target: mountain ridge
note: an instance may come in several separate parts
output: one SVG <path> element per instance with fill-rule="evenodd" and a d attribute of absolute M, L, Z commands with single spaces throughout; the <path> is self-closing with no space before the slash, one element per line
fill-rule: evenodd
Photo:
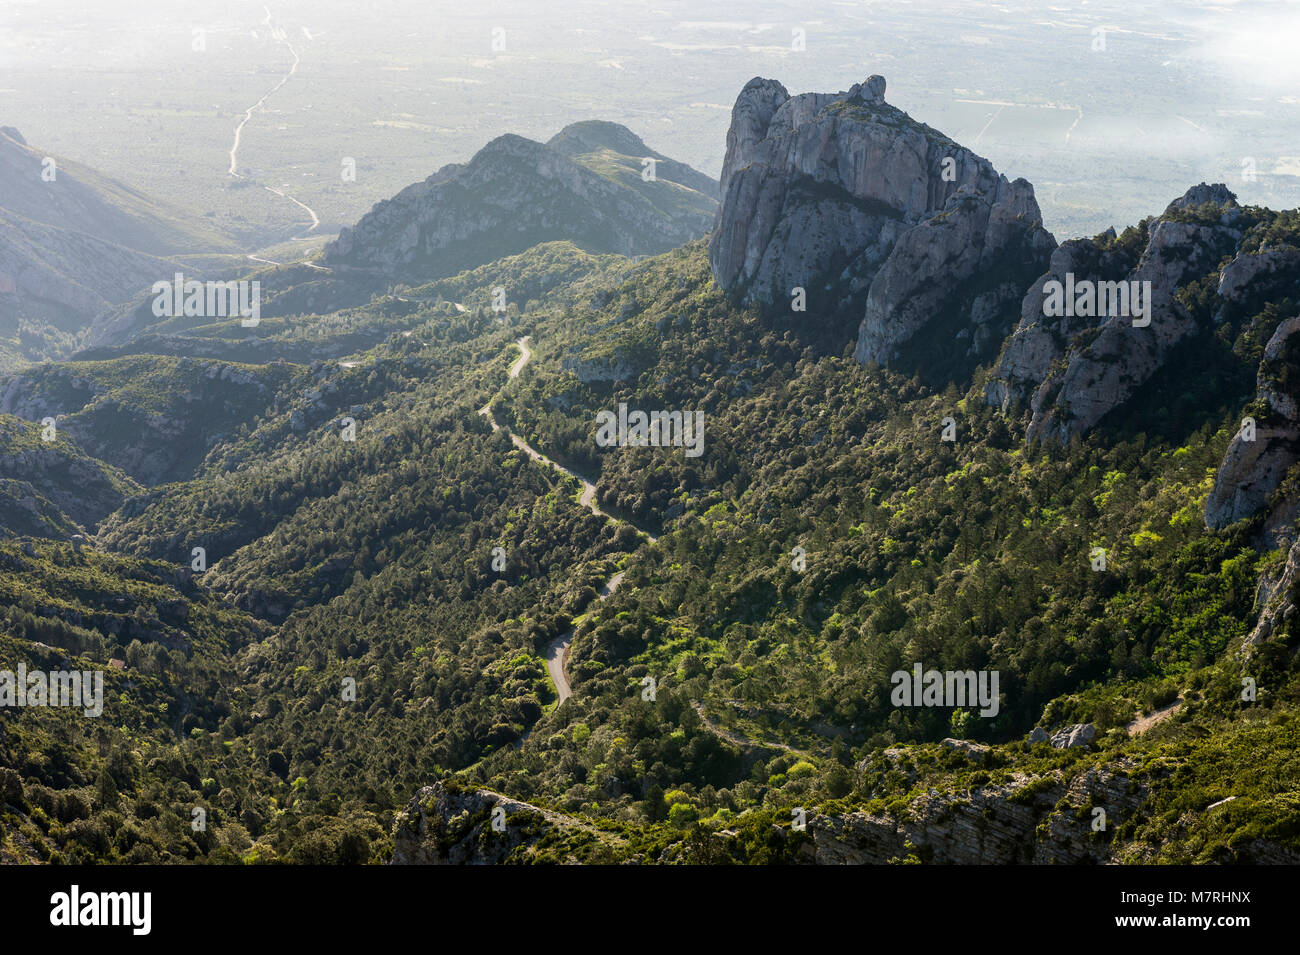
<path fill-rule="evenodd" d="M 449 165 L 377 205 L 326 247 L 323 260 L 327 265 L 364 269 L 426 281 L 442 278 L 553 239 L 566 239 L 587 251 L 637 255 L 661 252 L 705 233 L 715 205 L 714 199 L 690 186 L 712 183 L 705 176 L 655 153 L 632 157 L 613 151 L 611 144 L 624 148 L 645 147 L 638 137 L 617 124 L 574 124 L 543 144 L 511 133 L 496 137 L 467 163 Z M 654 177 L 647 180 L 641 173 L 644 160 L 654 160 Z"/>

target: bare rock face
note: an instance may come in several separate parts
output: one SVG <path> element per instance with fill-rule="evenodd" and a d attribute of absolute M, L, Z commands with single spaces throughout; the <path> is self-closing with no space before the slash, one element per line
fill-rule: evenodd
<path fill-rule="evenodd" d="M 1272 638 L 1283 636 L 1285 630 L 1292 626 L 1297 604 L 1297 588 L 1300 584 L 1300 537 L 1289 546 L 1286 559 L 1282 567 L 1261 575 L 1256 602 L 1260 609 L 1256 624 L 1244 641 L 1245 656 L 1247 660 L 1254 650 Z"/>
<path fill-rule="evenodd" d="M 1208 528 L 1220 529 L 1254 514 L 1263 508 L 1288 471 L 1300 458 L 1300 412 L 1294 392 L 1300 367 L 1300 321 L 1300 317 L 1282 322 L 1268 341 L 1258 373 L 1258 401 L 1266 410 L 1251 430 L 1244 426 L 1232 439 L 1217 474 L 1214 486 L 1206 502 L 1205 518 Z"/>
<path fill-rule="evenodd" d="M 1087 329 L 1089 322 L 1084 318 L 1065 316 L 1048 322 L 1043 315 L 1044 287 L 1051 281 L 1064 282 L 1067 275 L 1091 281 L 1103 280 L 1108 276 L 1126 273 L 1137 265 L 1134 255 L 1114 246 L 1115 232 L 1111 230 L 1096 239 L 1071 239 L 1061 244 L 1052 254 L 1047 271 L 1030 286 L 1021 303 L 1019 325 L 1005 345 L 995 375 L 985 388 L 989 402 L 1008 411 L 1018 404 L 1027 403 L 1035 391 L 1047 378 L 1053 362 L 1063 356 L 1072 338 Z"/>
<path fill-rule="evenodd" d="M 941 793 L 933 790 L 910 801 L 905 812 L 818 814 L 808 819 L 808 829 L 814 836 L 808 853 L 816 864 L 884 864 L 914 853 L 927 862 L 938 864 L 1051 864 L 1108 863 L 1117 861 L 1109 839 L 1094 839 L 1090 823 L 1081 819 L 1086 807 L 1102 804 L 1113 816 L 1125 818 L 1141 804 L 1148 794 L 1122 773 L 1113 768 L 1090 768 L 1068 780 L 1059 771 L 1040 777 L 1019 776 L 1011 782 L 985 785 L 959 792 Z"/>
<path fill-rule="evenodd" d="M 523 841 L 520 827 L 505 826 L 502 832 L 493 831 L 490 818 L 498 806 L 510 813 L 533 807 L 484 790 L 460 791 L 446 788 L 440 783 L 420 789 L 394 821 L 394 850 L 391 865 L 408 865 L 497 864 L 505 860 Z"/>
<path fill-rule="evenodd" d="M 939 342 L 956 341 L 968 355 L 979 354 L 1006 335 L 1026 281 L 1046 262 L 1055 242 L 1038 224 L 1041 218 L 1031 185 L 1023 179 L 1011 183 L 1001 176 L 987 193 L 966 185 L 946 201 L 942 212 L 904 232 L 870 285 L 856 352 L 858 362 L 890 361 L 932 322 Z M 947 324 L 935 319 L 947 313 Z"/>
<path fill-rule="evenodd" d="M 632 365 L 616 356 L 608 360 L 589 360 L 574 356 L 566 356 L 561 363 L 562 370 L 573 373 L 582 383 L 624 381 L 635 377 L 639 373 Z"/>
<path fill-rule="evenodd" d="M 874 76 L 845 92 L 790 95 L 778 81 L 756 78 L 746 85 L 735 102 L 721 182 L 722 199 L 708 253 L 717 283 L 744 302 L 770 304 L 788 301 L 795 287 L 806 289 L 811 313 L 850 310 L 864 314 L 857 349 L 858 361 L 891 361 L 923 329 L 946 316 L 942 331 L 967 352 L 1000 338 L 1010 327 L 996 327 L 1032 277 L 1041 273 L 1056 242 L 1044 229 L 1031 185 L 1000 176 L 989 162 L 885 102 L 885 79 Z"/>
<path fill-rule="evenodd" d="M 1175 297 L 1182 285 L 1214 271 L 1221 259 L 1239 246 L 1243 232 L 1235 226 L 1241 214 L 1233 194 L 1224 187 L 1201 184 L 1170 204 L 1163 215 L 1146 224 L 1146 241 L 1135 262 L 1132 247 L 1116 241 L 1113 231 L 1095 239 L 1066 242 L 1052 257 L 1048 272 L 1032 285 L 1022 301 L 1020 323 L 1006 343 L 985 394 L 988 401 L 1006 409 L 1028 400 L 1031 415 L 1027 440 L 1066 443 L 1073 437 L 1088 432 L 1162 368 L 1174 347 L 1201 329 Z M 1094 310 L 1048 316 L 1049 283 L 1065 284 L 1071 275 L 1075 288 L 1118 282 L 1131 292 L 1140 289 L 1148 312 L 1144 317 L 1122 309 L 1100 309 L 1100 292 Z"/>
<path fill-rule="evenodd" d="M 1050 743 L 1053 748 L 1062 749 L 1087 746 L 1096 735 L 1095 727 L 1091 724 L 1074 724 L 1062 728 L 1051 736 Z"/>
<path fill-rule="evenodd" d="M 1300 250 L 1288 247 L 1275 249 L 1265 249 L 1255 253 L 1240 253 L 1222 271 L 1216 294 L 1228 303 L 1243 304 L 1251 295 L 1263 292 L 1274 294 L 1287 288 L 1300 288 Z"/>

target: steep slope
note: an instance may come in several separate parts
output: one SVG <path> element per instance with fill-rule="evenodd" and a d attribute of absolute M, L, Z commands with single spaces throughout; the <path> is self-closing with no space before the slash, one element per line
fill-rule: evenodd
<path fill-rule="evenodd" d="M 637 137 L 616 124 L 595 123 L 566 128 L 546 145 L 513 135 L 501 136 L 485 146 L 466 164 L 452 164 L 380 204 L 326 248 L 324 261 L 328 266 L 423 281 L 445 277 L 550 240 L 567 239 L 586 251 L 637 255 L 661 252 L 706 233 L 715 207 L 711 182 L 688 168 L 649 151 Z M 642 180 L 644 158 L 656 158 L 654 182 Z"/>
<path fill-rule="evenodd" d="M 0 533 L 66 539 L 82 529 L 92 533 L 97 522 L 119 507 L 127 498 L 140 490 L 139 486 L 117 469 L 87 454 L 56 428 L 51 435 L 40 421 L 29 422 L 5 413 L 0 413 Z"/>
<path fill-rule="evenodd" d="M 294 367 L 282 364 L 244 366 L 225 362 L 153 356 L 134 356 L 100 362 L 47 363 L 0 379 L 0 413 L 16 415 L 34 422 L 54 417 L 58 430 L 91 456 L 112 464 L 144 485 L 192 477 L 215 446 L 231 439 L 278 401 L 279 391 L 298 374 Z"/>
<path fill-rule="evenodd" d="M 691 192 L 716 200 L 719 188 L 718 182 L 686 165 L 649 148 L 642 139 L 626 127 L 616 123 L 592 120 L 569 124 L 545 144 L 596 173 L 619 182 L 638 191 L 654 204 L 669 213 L 677 206 L 682 214 L 707 211 L 710 207 Z M 654 178 L 648 182 L 643 174 L 647 171 L 646 158 L 654 159 Z"/>
<path fill-rule="evenodd" d="M 183 267 L 168 257 L 186 253 L 232 251 L 232 241 L 193 216 L 154 200 L 83 165 L 47 155 L 29 146 L 16 129 L 0 128 L 0 280 L 0 369 L 61 353 L 95 316 Z"/>
<path fill-rule="evenodd" d="M 233 250 L 232 240 L 188 212 L 152 198 L 81 163 L 45 153 L 31 146 L 13 127 L 1 127 L 0 132 L 0 179 L 7 186 L 0 200 L 0 207 L 10 215 L 87 235 L 150 255 L 164 256 L 185 252 Z"/>
<path fill-rule="evenodd" d="M 876 75 L 844 92 L 789 95 L 777 81 L 754 78 L 741 92 L 733 109 L 721 185 L 722 201 L 710 247 L 710 262 L 719 285 L 743 301 L 790 309 L 795 288 L 804 289 L 809 317 L 789 320 L 835 326 L 835 320 L 860 322 L 855 355 L 861 363 L 901 361 L 939 378 L 986 355 L 1011 326 L 1010 305 L 1019 300 L 1025 283 L 1040 272 L 1056 242 L 1043 228 L 1032 186 L 1023 180 L 1008 182 L 984 159 L 885 102 L 885 78 Z M 912 340 L 924 337 L 930 345 L 926 362 L 907 352 Z M 935 353 L 957 355 L 957 361 L 934 362 Z"/>
<path fill-rule="evenodd" d="M 989 400 L 1005 409 L 1021 403 L 1030 409 L 1029 440 L 1066 443 L 1075 435 L 1085 433 L 1127 402 L 1170 361 L 1181 345 L 1211 334 L 1249 303 L 1282 299 L 1299 291 L 1300 271 L 1262 268 L 1252 250 L 1274 225 L 1276 214 L 1241 208 L 1226 187 L 1201 184 L 1170 204 L 1164 212 L 1117 237 L 1113 230 L 1099 237 L 1068 242 L 1053 255 L 1049 270 L 1032 285 L 1022 301 L 1020 323 L 1004 348 L 988 390 Z M 1061 309 L 1050 305 L 1056 291 L 1073 298 Z M 1136 314 L 1139 299 L 1146 314 Z"/>
<path fill-rule="evenodd" d="M 703 239 L 638 262 L 556 241 L 421 284 L 411 280 L 341 312 L 269 318 L 254 343 L 226 324 L 159 323 L 151 340 L 169 348 L 298 357 L 299 367 L 136 355 L 36 369 L 5 381 L 11 407 L 32 418 L 57 409 L 68 442 L 164 483 L 130 497 L 99 525 L 93 548 L 41 541 L 0 541 L 0 633 L 5 655 L 39 662 L 122 653 L 133 693 L 114 693 L 111 731 L 97 740 L 49 717 L 0 712 L 0 811 L 7 825 L 0 856 L 68 861 L 521 862 L 1293 862 L 1300 852 L 1297 622 L 1296 472 L 1288 464 L 1297 399 L 1291 322 L 1300 310 L 1290 258 L 1300 216 L 1232 206 L 1201 186 L 1156 229 L 1207 241 L 1153 243 L 1151 223 L 1051 252 L 1023 191 L 966 155 L 943 180 L 945 142 L 883 104 L 883 83 L 871 81 L 842 97 L 787 97 L 778 84 L 750 85 L 735 113 L 727 185 L 779 198 L 775 222 L 879 227 L 835 239 L 866 242 L 848 273 L 827 280 L 884 362 L 823 348 L 828 319 L 812 284 L 806 323 L 717 280 L 719 258 Z M 1036 277 L 1067 260 L 1082 276 L 1176 275 L 1165 288 L 1191 327 L 1102 419 L 1060 441 L 1025 441 L 1034 419 L 1016 401 L 1088 354 L 1105 329 L 1062 323 L 1058 354 L 1016 377 L 985 365 Z M 560 167 L 607 163 L 622 195 L 648 202 L 618 130 L 580 123 L 552 145 L 519 147 Z M 598 414 L 619 407 L 701 413 L 700 449 L 596 441 Z M 742 157 L 782 146 L 829 177 L 851 169 L 888 171 L 890 208 L 804 182 L 794 168 Z M 992 698 L 897 699 L 892 684 L 919 668 L 993 678 Z M 329 303 L 314 268 L 283 270 L 288 301 Z M 557 699 L 545 649 L 564 636 L 570 697 Z M 37 492 L 31 527 L 67 535 L 51 493 Z M 1246 414 L 1257 419 L 1264 456 L 1232 444 Z M 193 834 L 186 815 L 201 798 L 214 821 L 209 836 Z M 592 479 L 592 492 L 519 444 Z M 373 254 L 412 249 L 385 232 Z M 188 570 L 193 546 L 206 549 L 207 570 Z M 497 286 L 511 291 L 504 313 L 490 307 Z M 531 360 L 518 365 L 513 343 L 527 336 Z M 800 268 L 823 268 L 816 242 Z"/>
<path fill-rule="evenodd" d="M 645 262 L 615 266 L 550 246 L 414 291 L 409 328 L 343 365 L 321 362 L 239 440 L 218 446 L 199 475 L 137 497 L 108 520 L 96 543 L 128 565 L 162 559 L 180 576 L 191 545 L 207 547 L 210 569 L 193 583 L 236 619 L 260 618 L 263 635 L 218 670 L 217 703 L 187 724 L 192 740 L 124 746 L 143 766 L 121 768 L 117 806 L 92 794 L 105 757 L 75 750 L 65 779 L 43 768 L 12 797 L 28 842 L 62 858 L 256 860 L 796 862 L 1007 859 L 1072 862 L 1287 860 L 1299 847 L 1290 824 L 1296 672 L 1286 620 L 1255 649 L 1249 671 L 1267 691 L 1256 704 L 1240 701 L 1243 648 L 1254 621 L 1253 590 L 1263 562 L 1242 535 L 1211 530 L 1199 519 L 1239 405 L 1193 403 L 1181 445 L 1158 434 L 1109 442 L 1087 434 L 1067 453 L 1027 457 L 1014 420 L 982 402 L 982 385 L 932 392 L 894 370 L 823 355 L 758 310 L 737 308 L 714 284 L 702 241 Z M 700 459 L 671 448 L 599 448 L 592 443 L 594 413 L 622 402 L 638 408 L 704 408 L 707 435 Z M 989 719 L 962 705 L 903 709 L 890 703 L 890 672 L 917 664 L 1001 673 L 1001 710 Z M 475 412 L 497 393 L 493 416 L 556 460 L 578 461 L 597 478 L 597 504 L 664 531 L 653 548 L 589 514 L 574 484 L 533 463 Z M 572 626 L 571 697 L 556 707 L 542 648 Z M 485 306 L 501 273 L 531 284 L 532 304 L 502 321 Z M 182 823 L 199 790 L 222 827 L 200 841 Z M 1178 699 L 1182 707 L 1152 732 L 1130 736 L 1129 723 Z M 49 826 L 30 808 L 67 798 L 69 825 Z M 1023 741 L 1033 728 L 1083 741 L 1069 750 Z M 25 725 L 13 760 L 37 766 L 38 736 Z M 523 333 L 537 354 L 517 379 L 506 374 Z M 615 569 L 624 583 L 603 602 L 590 598 Z M 616 356 L 627 373 L 614 377 L 584 373 Z M 943 416 L 958 418 L 959 441 L 937 439 Z M 338 439 L 342 415 L 360 422 L 355 444 Z M 1106 574 L 1088 570 L 1092 546 L 1110 553 Z M 143 835 L 113 840 L 114 812 Z M 25 599 L 40 608 L 56 584 L 40 582 Z M 1111 815 L 1107 832 L 1093 834 L 1091 807 Z M 486 824 L 495 805 L 507 808 L 504 834 Z M 446 295 L 469 305 L 453 318 L 436 301 Z M 1243 339 L 1273 334 L 1248 316 Z M 807 831 L 791 829 L 793 809 L 806 809 Z"/>
<path fill-rule="evenodd" d="M 1258 373 L 1258 391 L 1239 430 L 1234 434 L 1216 475 L 1214 486 L 1206 502 L 1205 519 L 1208 526 L 1221 529 L 1261 511 L 1300 457 L 1300 364 L 1300 343 L 1296 337 L 1300 322 L 1297 316 L 1279 324 L 1265 347 Z M 1285 510 L 1283 519 L 1273 524 L 1293 525 L 1297 516 L 1293 508 Z"/>

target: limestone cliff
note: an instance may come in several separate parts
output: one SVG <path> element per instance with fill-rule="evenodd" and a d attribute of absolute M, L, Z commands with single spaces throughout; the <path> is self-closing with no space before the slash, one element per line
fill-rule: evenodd
<path fill-rule="evenodd" d="M 734 105 L 721 181 L 722 199 L 710 245 L 710 260 L 716 281 L 743 301 L 768 304 L 788 302 L 796 286 L 807 290 L 809 314 L 848 313 L 862 317 L 856 352 L 859 362 L 895 360 L 924 329 L 939 348 L 975 355 L 1009 331 L 1024 286 L 1045 267 L 1056 241 L 1043 228 L 1032 186 L 1023 180 L 1008 182 L 989 162 L 884 101 L 885 79 L 874 76 L 842 93 L 809 93 L 792 96 L 775 80 L 756 78 L 745 86 Z"/>
<path fill-rule="evenodd" d="M 1300 318 L 1292 318 L 1279 325 L 1267 344 L 1258 374 L 1258 419 L 1252 418 L 1232 438 L 1205 506 L 1205 519 L 1208 527 L 1219 529 L 1256 513 L 1265 505 L 1288 471 L 1300 458 L 1300 410 L 1297 406 L 1296 388 L 1300 381 Z"/>
<path fill-rule="evenodd" d="M 1109 232 L 1097 238 L 1066 242 L 1052 257 L 1048 272 L 1035 281 L 1022 301 L 1020 323 L 1004 347 L 986 393 L 988 400 L 1006 410 L 1027 401 L 1031 417 L 1027 433 L 1029 441 L 1067 442 L 1074 436 L 1088 432 L 1162 368 L 1177 345 L 1203 330 L 1176 296 L 1188 283 L 1213 273 L 1220 262 L 1238 248 L 1244 234 L 1238 223 L 1243 213 L 1226 187 L 1201 184 L 1170 204 L 1162 215 L 1142 225 L 1140 250 Z M 1131 309 L 1101 309 L 1099 291 L 1091 309 L 1046 315 L 1049 283 L 1098 289 L 1102 283 L 1119 283 L 1126 294 L 1141 288 L 1149 314 L 1138 317 Z"/>

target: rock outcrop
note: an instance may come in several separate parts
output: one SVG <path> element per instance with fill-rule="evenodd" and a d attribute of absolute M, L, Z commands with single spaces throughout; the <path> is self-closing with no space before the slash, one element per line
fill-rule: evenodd
<path fill-rule="evenodd" d="M 567 835 L 577 835 L 586 841 L 613 839 L 610 835 L 571 818 L 484 789 L 463 789 L 456 785 L 438 782 L 422 788 L 395 817 L 393 833 L 394 847 L 391 865 L 489 865 L 523 860 L 545 837 L 551 845 L 563 842 Z M 569 855 L 559 861 L 574 862 L 580 861 Z"/>
<path fill-rule="evenodd" d="M 1036 726 L 1026 737 L 1027 742 L 1034 744 L 1048 744 L 1054 748 L 1062 749 L 1087 746 L 1096 737 L 1096 728 L 1091 724 L 1073 724 L 1057 730 L 1050 734 L 1044 729 Z"/>
<path fill-rule="evenodd" d="M 1175 296 L 1186 283 L 1213 272 L 1220 261 L 1238 247 L 1244 232 L 1237 226 L 1242 214 L 1234 195 L 1223 186 L 1200 184 L 1170 204 L 1162 215 L 1144 224 L 1145 242 L 1134 262 L 1135 247 L 1116 239 L 1113 230 L 1097 238 L 1067 242 L 1053 255 L 1048 272 L 1032 285 L 1022 301 L 1020 323 L 1005 345 L 985 397 L 1005 410 L 1028 401 L 1031 418 L 1027 433 L 1029 442 L 1054 441 L 1065 444 L 1074 436 L 1088 432 L 1162 368 L 1174 348 L 1201 328 Z M 1094 293 L 1089 306 L 1047 316 L 1050 282 Z M 1142 293 L 1143 315 L 1135 314 L 1138 290 Z M 1127 300 L 1130 307 L 1114 307 Z"/>
<path fill-rule="evenodd" d="M 426 283 L 519 252 L 542 242 L 567 239 L 586 251 L 635 255 L 664 252 L 706 234 L 716 209 L 715 186 L 708 177 L 653 151 L 627 129 L 612 123 L 581 123 L 566 128 L 545 145 L 513 134 L 493 139 L 466 164 L 451 164 L 377 205 L 352 228 L 346 228 L 325 249 L 325 262 L 332 267 Z"/>
<path fill-rule="evenodd" d="M 903 813 L 860 811 L 841 815 L 819 814 L 809 817 L 806 828 L 814 837 L 807 853 L 816 864 L 883 864 L 913 855 L 922 861 L 937 864 L 1067 864 L 1115 862 L 1109 834 L 1093 831 L 1091 807 L 1102 807 L 1112 820 L 1128 819 L 1146 797 L 1142 789 L 1117 768 L 1090 768 L 1068 779 L 1058 772 L 1039 777 L 1019 776 L 1010 782 L 986 785 L 967 791 L 944 793 L 932 790 L 912 800 Z"/>
<path fill-rule="evenodd" d="M 1054 748 L 1062 749 L 1087 746 L 1096 736 L 1095 727 L 1091 724 L 1074 724 L 1062 728 L 1051 736 L 1050 743 Z"/>
<path fill-rule="evenodd" d="M 1253 295 L 1288 293 L 1294 295 L 1300 288 L 1300 251 L 1289 246 L 1250 253 L 1242 252 L 1223 268 L 1217 288 L 1217 294 L 1226 303 L 1244 306 Z"/>
<path fill-rule="evenodd" d="M 1257 590 L 1256 603 L 1260 610 L 1256 623 L 1244 641 L 1244 655 L 1247 660 L 1256 648 L 1273 638 L 1285 636 L 1285 631 L 1294 626 L 1297 600 L 1300 595 L 1300 537 L 1289 546 L 1285 561 L 1281 567 L 1265 573 L 1261 576 Z"/>
<path fill-rule="evenodd" d="M 1265 505 L 1288 471 L 1300 458 L 1300 409 L 1294 392 L 1300 382 L 1300 317 L 1281 322 L 1268 342 L 1258 373 L 1258 399 L 1255 404 L 1263 409 L 1258 418 L 1246 423 L 1232 438 L 1205 506 L 1206 525 L 1217 530 L 1255 514 Z"/>
<path fill-rule="evenodd" d="M 846 92 L 791 95 L 775 80 L 756 78 L 743 87 L 733 109 L 721 182 L 722 200 L 708 252 L 717 283 L 744 302 L 771 304 L 789 301 L 794 288 L 805 288 L 810 312 L 861 315 L 856 355 L 860 362 L 895 360 L 923 331 L 941 347 L 975 355 L 1008 332 L 1025 285 L 1045 267 L 1056 241 L 1044 229 L 1031 184 L 1023 180 L 1008 182 L 988 161 L 885 102 L 885 79 L 874 75 Z"/>

